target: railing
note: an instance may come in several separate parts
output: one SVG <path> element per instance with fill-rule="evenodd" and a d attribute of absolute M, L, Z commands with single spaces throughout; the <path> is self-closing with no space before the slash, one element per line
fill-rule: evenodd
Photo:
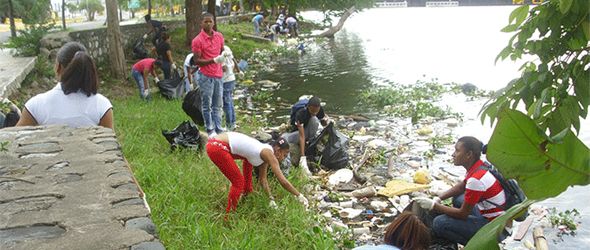
<path fill-rule="evenodd" d="M 381 8 L 403 8 L 408 7 L 408 5 L 406 1 L 402 1 L 404 2 L 376 2 L 375 5 L 376 7 Z"/>
<path fill-rule="evenodd" d="M 428 7 L 457 7 L 459 6 L 459 2 L 457 1 L 427 1 L 425 6 Z"/>

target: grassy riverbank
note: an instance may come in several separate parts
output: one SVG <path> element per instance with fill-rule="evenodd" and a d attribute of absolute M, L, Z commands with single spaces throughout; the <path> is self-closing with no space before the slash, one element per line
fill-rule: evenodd
<path fill-rule="evenodd" d="M 334 249 L 334 243 L 331 237 L 314 228 L 317 222 L 312 214 L 306 212 L 300 204 L 271 177 L 271 188 L 277 199 L 280 208 L 276 211 L 268 206 L 269 199 L 259 186 L 253 194 L 241 200 L 237 211 L 231 215 L 226 223 L 223 218 L 230 183 L 210 161 L 203 152 L 184 150 L 170 151 L 169 145 L 161 134 L 161 129 L 172 129 L 181 122 L 188 119 L 181 109 L 181 101 L 168 101 L 158 96 L 148 103 L 142 101 L 137 97 L 133 97 L 113 99 L 115 113 L 116 131 L 125 156 L 132 167 L 135 175 L 147 195 L 152 211 L 152 217 L 158 228 L 161 239 L 169 249 L 202 249 L 206 248 L 221 249 Z M 300 191 L 303 185 L 299 173 L 295 172 L 288 178 Z"/>

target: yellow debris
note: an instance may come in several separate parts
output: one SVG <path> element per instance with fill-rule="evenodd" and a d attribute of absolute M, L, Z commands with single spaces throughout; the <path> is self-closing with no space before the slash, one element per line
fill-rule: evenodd
<path fill-rule="evenodd" d="M 414 177 L 413 176 L 414 183 L 423 184 L 429 184 L 431 180 L 430 176 L 427 170 L 423 169 L 419 169 L 419 170 L 415 172 Z"/>
<path fill-rule="evenodd" d="M 425 136 L 433 133 L 433 131 L 432 127 L 428 126 L 425 126 L 421 128 L 416 131 L 417 134 L 421 136 Z"/>
<path fill-rule="evenodd" d="M 404 194 L 422 190 L 427 189 L 431 186 L 427 185 L 411 183 L 403 180 L 392 180 L 388 182 L 387 182 L 385 188 L 380 190 L 378 193 L 380 195 L 391 197 Z"/>

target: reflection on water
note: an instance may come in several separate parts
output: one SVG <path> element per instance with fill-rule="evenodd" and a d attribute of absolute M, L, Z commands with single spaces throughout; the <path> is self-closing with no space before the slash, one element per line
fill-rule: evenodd
<path fill-rule="evenodd" d="M 455 82 L 460 84 L 471 83 L 483 89 L 497 90 L 519 75 L 518 69 L 522 63 L 509 61 L 494 63 L 496 56 L 506 44 L 511 35 L 499 31 L 507 24 L 509 14 L 516 7 L 510 6 L 493 7 L 425 8 L 371 9 L 354 15 L 347 21 L 343 30 L 337 34 L 335 40 L 316 45 L 308 45 L 306 54 L 295 60 L 282 62 L 275 72 L 260 74 L 261 78 L 281 82 L 281 86 L 273 95 L 293 104 L 300 95 L 313 94 L 322 98 L 327 104 L 326 113 L 346 114 L 367 112 L 360 103 L 359 92 L 376 85 L 401 84 L 411 84 L 419 80 L 429 80 L 435 77 L 439 83 Z M 590 199 L 590 186 L 571 188 L 558 197 L 544 201 L 541 204 L 562 210 L 576 208 L 581 212 L 583 222 L 576 237 L 566 237 L 565 242 L 552 246 L 561 249 L 578 249 L 582 246 L 590 246 L 590 208 L 586 204 Z M 473 135 L 484 141 L 488 140 L 492 132 L 490 125 L 482 126 L 476 115 L 483 104 L 483 100 L 466 103 L 450 99 L 444 103 L 465 114 L 465 123 L 458 130 L 458 136 Z M 590 124 L 587 120 L 582 122 L 580 136 L 586 145 L 590 145 Z M 305 18 L 321 18 L 318 13 L 304 13 Z M 275 116 L 288 114 L 289 110 L 276 110 Z"/>

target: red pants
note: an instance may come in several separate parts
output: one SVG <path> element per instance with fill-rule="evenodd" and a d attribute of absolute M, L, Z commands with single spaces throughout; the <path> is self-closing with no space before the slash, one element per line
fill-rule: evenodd
<path fill-rule="evenodd" d="M 226 208 L 226 212 L 236 209 L 239 200 L 242 193 L 245 194 L 252 192 L 252 173 L 253 167 L 247 160 L 239 156 L 231 154 L 229 145 L 227 143 L 214 139 L 212 139 L 207 142 L 206 149 L 208 155 L 211 160 L 229 180 L 232 183 L 228 197 L 228 204 Z M 239 168 L 235 162 L 235 159 L 241 159 L 243 167 L 243 175 L 240 171 Z"/>

